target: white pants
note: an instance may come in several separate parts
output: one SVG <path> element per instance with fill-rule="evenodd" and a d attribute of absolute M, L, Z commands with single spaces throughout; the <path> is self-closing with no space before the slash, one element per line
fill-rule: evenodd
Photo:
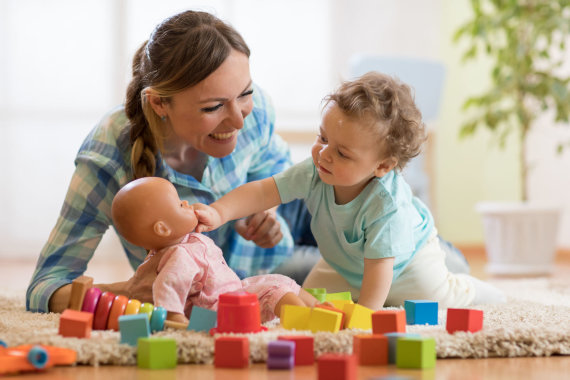
<path fill-rule="evenodd" d="M 445 252 L 440 246 L 435 229 L 424 247 L 418 251 L 400 275 L 393 281 L 384 306 L 402 306 L 405 300 L 426 300 L 437 301 L 440 308 L 457 307 L 464 307 L 470 305 L 474 300 L 476 293 L 475 285 L 470 279 L 469 275 L 451 273 L 445 265 Z M 360 289 L 354 288 L 337 272 L 321 258 L 308 275 L 303 284 L 303 288 L 326 288 L 328 293 L 350 291 L 354 302 L 359 299 Z"/>

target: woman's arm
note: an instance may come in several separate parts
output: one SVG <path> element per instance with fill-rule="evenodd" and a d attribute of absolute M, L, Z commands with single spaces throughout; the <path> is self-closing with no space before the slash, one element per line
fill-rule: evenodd
<path fill-rule="evenodd" d="M 364 272 L 360 295 L 358 302 L 358 304 L 369 308 L 375 310 L 382 308 L 389 292 L 393 275 L 393 271 L 394 257 L 389 258 L 373 259 L 364 259 Z"/>

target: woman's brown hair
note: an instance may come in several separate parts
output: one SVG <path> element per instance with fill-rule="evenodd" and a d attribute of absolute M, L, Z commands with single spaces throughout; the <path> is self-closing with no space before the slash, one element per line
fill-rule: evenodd
<path fill-rule="evenodd" d="M 154 175 L 156 167 L 156 158 L 163 145 L 163 127 L 164 123 L 154 111 L 145 97 L 144 92 L 150 87 L 164 102 L 168 102 L 171 96 L 202 81 L 220 66 L 234 49 L 250 57 L 249 48 L 239 33 L 230 26 L 209 13 L 194 11 L 184 11 L 165 20 L 155 28 L 149 39 L 140 46 L 134 56 L 132 66 L 132 79 L 127 89 L 125 111 L 130 123 L 131 161 L 134 179 Z"/>

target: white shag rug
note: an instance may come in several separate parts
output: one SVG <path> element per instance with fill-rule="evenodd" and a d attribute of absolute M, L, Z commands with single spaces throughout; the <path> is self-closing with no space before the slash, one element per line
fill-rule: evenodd
<path fill-rule="evenodd" d="M 407 331 L 434 337 L 436 341 L 437 357 L 442 358 L 458 357 L 463 358 L 507 357 L 570 355 L 570 288 L 568 284 L 557 283 L 548 278 L 496 280 L 492 283 L 504 290 L 509 297 L 508 303 L 501 305 L 482 305 L 473 307 L 484 311 L 484 328 L 475 333 L 457 332 L 449 335 L 445 330 L 446 310 L 439 309 L 439 324 L 435 326 L 407 326 Z M 90 339 L 65 338 L 58 335 L 59 314 L 39 314 L 25 311 L 23 294 L 0 290 L 0 338 L 10 346 L 22 344 L 44 344 L 71 348 L 76 350 L 79 364 L 97 365 L 101 364 L 122 365 L 136 365 L 136 348 L 119 344 L 120 336 L 118 332 L 108 331 L 93 331 Z M 252 362 L 264 362 L 267 358 L 267 343 L 284 334 L 314 335 L 315 341 L 314 351 L 316 356 L 326 352 L 352 353 L 352 335 L 372 332 L 363 330 L 345 330 L 335 333 L 284 330 L 278 326 L 278 319 L 268 323 L 269 330 L 258 334 L 246 334 L 250 341 L 250 358 Z M 178 344 L 178 363 L 213 363 L 214 338 L 205 333 L 176 330 L 168 330 L 152 335 L 174 338 Z"/>

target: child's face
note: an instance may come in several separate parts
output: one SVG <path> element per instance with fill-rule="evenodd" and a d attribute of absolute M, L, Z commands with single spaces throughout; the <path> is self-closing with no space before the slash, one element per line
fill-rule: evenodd
<path fill-rule="evenodd" d="M 359 120 L 349 118 L 332 102 L 327 107 L 324 112 L 320 128 L 320 133 L 312 147 L 312 157 L 321 179 L 325 183 L 335 186 L 335 190 L 343 188 L 360 192 L 372 178 L 385 174 L 385 172 L 379 172 L 378 168 L 382 166 L 381 148 L 378 136 L 373 132 L 373 128 L 363 126 Z"/>

